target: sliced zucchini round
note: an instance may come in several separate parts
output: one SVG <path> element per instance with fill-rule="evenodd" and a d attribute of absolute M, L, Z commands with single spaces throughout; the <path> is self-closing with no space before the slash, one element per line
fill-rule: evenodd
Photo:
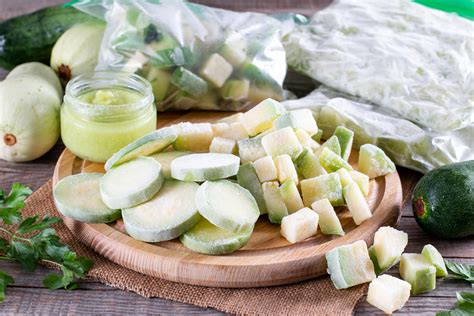
<path fill-rule="evenodd" d="M 184 181 L 200 181 L 224 179 L 237 174 L 240 162 L 240 157 L 231 154 L 213 153 L 199 153 L 184 156 L 177 158 L 171 162 L 171 174 L 173 178 Z"/>

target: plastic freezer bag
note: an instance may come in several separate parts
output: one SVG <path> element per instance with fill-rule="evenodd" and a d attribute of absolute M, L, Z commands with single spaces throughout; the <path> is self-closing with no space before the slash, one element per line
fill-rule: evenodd
<path fill-rule="evenodd" d="M 176 0 L 139 0 L 135 1 L 119 0 L 84 1 L 75 2 L 74 7 L 95 16 L 106 20 L 107 24 L 99 56 L 98 69 L 109 69 L 136 73 L 148 79 L 152 86 L 158 110 L 181 109 L 239 110 L 269 97 L 278 100 L 282 100 L 283 94 L 282 84 L 287 70 L 285 52 L 280 41 L 280 33 L 281 22 L 267 15 L 255 13 L 241 13 L 218 9 Z"/>

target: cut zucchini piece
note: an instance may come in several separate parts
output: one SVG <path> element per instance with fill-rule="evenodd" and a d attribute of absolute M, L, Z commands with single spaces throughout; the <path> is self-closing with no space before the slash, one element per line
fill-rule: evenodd
<path fill-rule="evenodd" d="M 372 214 L 368 205 L 368 204 L 358 186 L 355 182 L 349 184 L 344 187 L 343 192 L 344 198 L 346 202 L 351 215 L 356 225 L 360 225 L 364 221 L 372 217 Z"/>
<path fill-rule="evenodd" d="M 250 192 L 236 183 L 226 180 L 220 180 L 218 181 L 207 181 L 202 184 L 196 194 L 196 203 L 201 215 L 213 224 L 221 228 L 232 232 L 247 231 L 252 230 L 260 214 L 258 206 L 254 198 Z"/>
<path fill-rule="evenodd" d="M 240 159 L 239 157 L 231 154 L 209 153 L 200 153 L 196 154 L 191 154 L 174 159 L 171 163 L 171 174 L 174 179 L 185 181 L 198 181 L 215 180 L 227 178 L 236 175 L 239 169 Z"/>
<path fill-rule="evenodd" d="M 100 191 L 103 202 L 111 209 L 120 209 L 132 207 L 147 201 L 151 199 L 160 189 L 164 180 L 164 177 L 162 172 L 160 163 L 149 157 L 139 157 L 106 172 L 100 181 Z"/>
<path fill-rule="evenodd" d="M 318 127 L 316 122 L 310 109 L 299 109 L 299 110 L 295 110 L 284 113 L 273 122 L 274 129 L 279 129 L 287 127 L 298 128 L 303 130 L 307 132 L 310 137 L 318 132 Z"/>
<path fill-rule="evenodd" d="M 327 174 L 326 170 L 321 166 L 319 159 L 309 148 L 305 148 L 302 152 L 298 157 L 296 161 L 296 165 L 298 170 L 302 175 L 306 179 L 307 179 Z"/>
<path fill-rule="evenodd" d="M 301 129 L 297 128 L 296 127 L 295 132 L 295 133 L 300 143 L 304 148 L 308 148 L 312 150 L 313 152 L 317 150 L 321 147 L 321 145 L 312 139 L 307 132 Z"/>
<path fill-rule="evenodd" d="M 366 243 L 362 240 L 357 241 L 357 242 L 347 245 L 337 247 L 326 253 L 326 257 L 329 274 L 333 283 L 337 289 L 343 289 L 369 282 L 376 278 L 372 261 L 370 260 Z"/>
<path fill-rule="evenodd" d="M 93 223 L 105 223 L 114 221 L 122 216 L 120 210 L 114 210 L 107 207 L 103 202 L 100 195 L 100 180 L 104 174 L 96 173 L 86 173 L 84 174 L 79 174 L 66 177 L 57 183 L 53 190 L 54 201 L 57 209 L 63 215 L 77 221 Z"/>
<path fill-rule="evenodd" d="M 271 182 L 263 182 L 262 186 L 264 198 L 268 212 L 268 216 L 271 223 L 276 224 L 280 224 L 283 217 L 288 216 L 288 210 L 284 202 L 279 190 L 279 184 L 276 180 Z"/>
<path fill-rule="evenodd" d="M 312 139 L 319 143 L 320 143 L 323 133 L 323 130 L 318 128 L 318 129 L 317 133 L 312 136 Z"/>
<path fill-rule="evenodd" d="M 319 217 L 317 213 L 312 210 L 308 208 L 302 208 L 296 212 L 284 217 L 281 223 L 281 235 L 287 239 L 290 243 L 294 243 L 302 241 L 316 234 L 318 225 Z"/>
<path fill-rule="evenodd" d="M 311 207 L 319 216 L 319 226 L 323 234 L 344 236 L 345 233 L 332 205 L 330 203 L 327 198 L 314 202 Z"/>
<path fill-rule="evenodd" d="M 239 66 L 244 62 L 247 57 L 246 51 L 247 49 L 247 42 L 245 38 L 239 33 L 235 31 L 230 31 L 226 39 L 222 48 L 221 49 L 220 54 L 230 63 L 235 67 Z"/>
<path fill-rule="evenodd" d="M 373 245 L 368 249 L 369 253 L 369 256 L 373 263 L 374 267 L 374 270 L 377 276 L 383 273 L 387 269 L 383 269 L 379 266 L 375 252 L 374 246 Z"/>
<path fill-rule="evenodd" d="M 396 172 L 396 168 L 394 164 L 386 154 L 383 150 L 371 144 L 365 144 L 360 147 L 359 156 L 359 171 L 369 176 L 370 179 L 377 177 Z"/>
<path fill-rule="evenodd" d="M 411 285 L 407 282 L 389 275 L 381 275 L 370 283 L 367 295 L 367 302 L 387 314 L 392 314 L 393 312 L 402 308 L 408 300 L 410 296 Z"/>
<path fill-rule="evenodd" d="M 334 172 L 342 168 L 343 168 L 350 171 L 352 168 L 350 164 L 335 153 L 327 148 L 323 148 L 321 152 L 320 151 L 319 160 L 321 165 L 326 171 L 330 172 Z"/>
<path fill-rule="evenodd" d="M 342 186 L 338 174 L 334 173 L 330 173 L 330 174 L 318 176 L 313 178 L 302 180 L 300 184 L 304 203 L 305 206 L 311 206 L 314 202 L 322 199 L 327 198 L 333 206 L 344 205 L 343 193 Z"/>
<path fill-rule="evenodd" d="M 258 178 L 254 165 L 251 163 L 248 163 L 241 165 L 237 174 L 237 180 L 240 185 L 244 188 L 248 190 L 255 199 L 259 209 L 260 214 L 266 214 L 267 210 L 264 197 L 263 195 L 263 191 Z"/>
<path fill-rule="evenodd" d="M 185 182 L 173 180 L 166 180 L 161 189 L 151 200 L 147 202 L 132 208 L 123 209 L 122 213 L 125 229 L 129 235 L 135 239 L 147 242 L 157 242 L 174 239 L 190 229 L 199 221 L 200 217 L 195 201 L 195 196 L 198 189 L 199 185 L 193 182 Z"/>
<path fill-rule="evenodd" d="M 339 175 L 342 186 L 343 187 L 344 187 L 350 183 L 354 182 L 354 181 L 349 173 L 349 172 L 347 169 L 341 168 L 335 172 Z"/>
<path fill-rule="evenodd" d="M 380 227 L 376 232 L 374 236 L 374 244 L 373 244 L 375 256 L 376 256 L 378 265 L 382 270 L 386 270 L 397 263 L 400 259 L 400 257 L 404 250 L 408 242 L 408 235 L 404 232 L 387 226 L 385 227 Z"/>
<path fill-rule="evenodd" d="M 296 159 L 303 149 L 294 132 L 292 128 L 288 127 L 271 132 L 262 137 L 262 145 L 267 155 L 274 157 L 285 154 L 288 154 L 292 159 Z"/>
<path fill-rule="evenodd" d="M 364 196 L 368 196 L 369 192 L 370 184 L 369 182 L 370 180 L 368 176 L 358 171 L 354 170 L 350 171 L 349 172 L 349 173 L 354 181 L 355 182 L 357 183 Z"/>
<path fill-rule="evenodd" d="M 226 100 L 232 100 L 237 101 L 246 100 L 249 94 L 250 82 L 245 79 L 240 80 L 228 80 L 220 90 L 220 95 Z"/>
<path fill-rule="evenodd" d="M 255 161 L 266 156 L 265 150 L 262 145 L 262 138 L 248 138 L 250 139 L 245 139 L 238 141 L 238 145 L 239 155 L 241 159 L 241 163 L 244 164 Z"/>
<path fill-rule="evenodd" d="M 155 99 L 155 101 L 160 102 L 164 100 L 166 96 L 169 89 L 170 85 L 171 74 L 169 72 L 156 68 L 151 68 L 146 77 L 150 83 L 152 87 L 153 92 Z"/>
<path fill-rule="evenodd" d="M 282 198 L 288 210 L 288 213 L 293 213 L 305 207 L 304 205 L 297 187 L 295 183 L 292 179 L 288 179 L 279 187 L 279 191 Z"/>
<path fill-rule="evenodd" d="M 406 281 L 411 284 L 411 290 L 412 294 L 418 294 L 433 291 L 436 287 L 436 269 L 422 254 L 408 253 L 404 253 L 401 257 L 400 264 L 399 268 L 401 277 Z"/>
<path fill-rule="evenodd" d="M 209 148 L 213 137 L 214 137 L 213 131 L 210 123 L 193 123 L 186 122 L 171 126 L 176 130 L 177 137 L 173 145 L 174 149 L 182 151 L 203 152 L 209 152 Z"/>
<path fill-rule="evenodd" d="M 212 153 L 216 153 L 233 154 L 237 152 L 237 144 L 235 140 L 221 137 L 214 137 L 211 143 L 209 150 Z"/>
<path fill-rule="evenodd" d="M 206 93 L 208 89 L 207 84 L 204 80 L 190 71 L 182 67 L 180 67 L 175 70 L 170 79 L 171 83 L 183 91 L 193 96 L 198 96 L 202 95 Z"/>
<path fill-rule="evenodd" d="M 163 152 L 159 153 L 149 156 L 149 157 L 154 159 L 160 163 L 161 164 L 161 168 L 163 175 L 166 179 L 171 179 L 171 162 L 175 159 L 179 157 L 191 154 L 193 152 L 181 151 L 166 151 L 168 152 Z"/>
<path fill-rule="evenodd" d="M 340 156 L 341 152 L 341 148 L 337 137 L 336 136 L 332 136 L 322 144 L 320 148 L 316 153 L 318 155 L 325 149 L 323 148 L 327 148 L 336 154 Z"/>
<path fill-rule="evenodd" d="M 146 156 L 163 151 L 177 139 L 178 135 L 174 127 L 165 127 L 152 132 L 127 145 L 116 153 L 112 155 L 112 157 L 107 160 L 105 164 L 105 170 L 107 171 L 123 163 L 134 159 L 141 156 Z"/>
<path fill-rule="evenodd" d="M 282 114 L 286 112 L 284 108 L 281 103 L 272 99 L 265 99 L 254 107 L 248 111 L 243 114 L 241 121 L 250 136 L 253 136 L 272 128 L 273 121 Z"/>
<path fill-rule="evenodd" d="M 240 112 L 238 113 L 224 117 L 224 118 L 218 120 L 216 123 L 226 123 L 230 124 L 232 123 L 241 122 L 242 116 L 243 118 L 243 113 Z"/>
<path fill-rule="evenodd" d="M 165 48 L 167 49 L 155 50 L 153 51 L 152 45 L 147 45 L 146 50 L 150 57 L 149 61 L 152 67 L 162 69 L 168 69 L 177 66 L 186 66 L 188 67 L 194 64 L 196 55 L 195 57 L 189 48 L 183 47 Z"/>
<path fill-rule="evenodd" d="M 284 182 L 288 179 L 292 179 L 297 185 L 299 181 L 297 172 L 293 163 L 290 156 L 285 154 L 284 155 L 280 155 L 275 158 L 275 162 L 276 168 L 278 172 L 278 179 L 280 183 Z"/>
<path fill-rule="evenodd" d="M 241 76 L 250 80 L 249 100 L 255 104 L 269 98 L 279 101 L 283 100 L 283 90 L 280 84 L 275 80 L 267 73 L 258 66 L 249 62 L 244 62 L 240 69 L 240 74 Z"/>
<path fill-rule="evenodd" d="M 241 122 L 234 122 L 230 123 L 218 123 L 212 124 L 212 129 L 214 133 L 214 136 L 223 137 L 223 138 L 232 139 L 237 141 L 239 140 L 246 139 L 248 136 L 247 132 L 243 126 Z"/>
<path fill-rule="evenodd" d="M 250 238 L 253 230 L 251 229 L 245 231 L 233 232 L 226 230 L 214 225 L 205 219 L 203 217 L 193 228 L 181 235 L 180 240 L 184 246 L 196 252 L 212 255 L 215 255 L 231 253 L 243 247 L 247 243 Z"/>
<path fill-rule="evenodd" d="M 277 169 L 274 161 L 271 156 L 266 156 L 264 157 L 259 159 L 254 162 L 253 165 L 255 169 L 257 175 L 260 182 L 272 181 L 277 179 L 278 177 Z"/>
<path fill-rule="evenodd" d="M 233 71 L 232 65 L 226 61 L 223 57 L 216 53 L 213 53 L 204 64 L 200 70 L 200 74 L 203 78 L 212 83 L 216 87 L 220 88 L 224 85 L 225 81 L 229 78 Z"/>
<path fill-rule="evenodd" d="M 139 51 L 135 51 L 135 52 L 127 61 L 122 68 L 121 71 L 131 73 L 136 73 L 138 70 L 143 69 L 149 60 L 149 58 L 140 52 Z"/>
<path fill-rule="evenodd" d="M 429 244 L 428 244 L 423 247 L 422 254 L 436 269 L 436 276 L 439 277 L 443 277 L 448 275 L 448 274 L 445 263 L 443 258 L 439 252 L 433 245 Z"/>
<path fill-rule="evenodd" d="M 343 126 L 338 126 L 335 130 L 334 134 L 338 139 L 341 149 L 341 154 L 340 156 L 347 162 L 351 153 L 354 135 L 353 131 Z"/>

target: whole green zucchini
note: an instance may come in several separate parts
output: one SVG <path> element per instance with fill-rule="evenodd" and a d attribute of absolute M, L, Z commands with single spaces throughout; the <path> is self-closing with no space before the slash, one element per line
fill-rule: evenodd
<path fill-rule="evenodd" d="M 62 6 L 51 7 L 39 10 L 32 13 L 12 18 L 4 21 L 0 21 L 0 68 L 10 69 L 18 65 L 26 62 L 37 61 L 49 64 L 50 56 L 52 48 L 59 37 L 68 29 L 75 24 L 90 21 L 96 21 L 97 19 L 82 12 L 72 7 L 66 7 Z"/>

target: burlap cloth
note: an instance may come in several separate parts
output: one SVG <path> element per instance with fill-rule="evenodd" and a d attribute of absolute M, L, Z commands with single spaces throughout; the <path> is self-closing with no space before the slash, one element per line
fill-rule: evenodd
<path fill-rule="evenodd" d="M 148 276 L 120 266 L 99 255 L 75 239 L 73 235 L 62 222 L 55 227 L 60 238 L 79 254 L 91 258 L 95 264 L 88 274 L 90 278 L 113 287 L 135 292 L 145 297 L 157 297 L 180 302 L 192 304 L 202 307 L 210 307 L 228 313 L 243 315 L 250 315 L 254 314 L 267 315 L 287 314 L 296 315 L 351 315 L 357 303 L 367 289 L 365 285 L 345 290 L 336 290 L 327 276 L 291 285 L 273 287 L 240 289 L 210 288 L 176 283 L 153 277 Z M 50 180 L 29 197 L 24 212 L 24 216 L 43 215 L 59 216 L 52 198 L 52 186 Z"/>

